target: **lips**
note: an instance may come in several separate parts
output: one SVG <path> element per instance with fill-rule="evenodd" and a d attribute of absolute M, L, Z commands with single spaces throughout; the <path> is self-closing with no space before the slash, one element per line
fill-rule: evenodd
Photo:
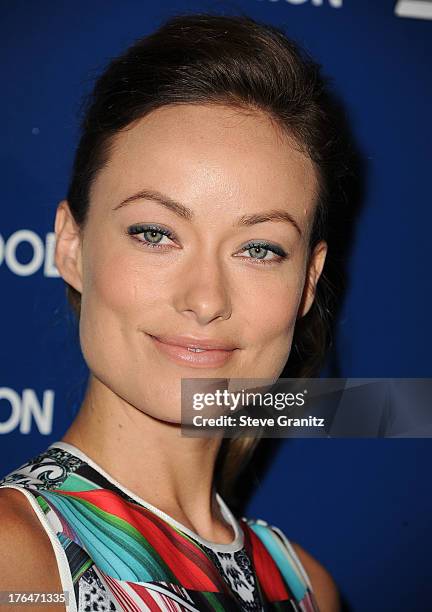
<path fill-rule="evenodd" d="M 207 350 L 224 350 L 228 351 L 237 348 L 232 342 L 226 341 L 221 341 L 216 339 L 192 337 L 193 336 L 153 336 L 163 343 L 188 348 L 193 348 Z"/>
<path fill-rule="evenodd" d="M 215 339 L 205 339 L 188 336 L 153 336 L 148 334 L 152 341 L 159 351 L 171 359 L 180 364 L 195 367 L 219 367 L 225 364 L 232 356 L 238 347 L 227 341 L 223 341 Z"/>

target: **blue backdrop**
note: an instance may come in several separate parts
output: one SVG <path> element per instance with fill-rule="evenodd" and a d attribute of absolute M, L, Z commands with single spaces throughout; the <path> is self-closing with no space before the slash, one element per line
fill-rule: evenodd
<path fill-rule="evenodd" d="M 324 373 L 332 373 L 332 363 L 339 363 L 339 375 L 349 377 L 432 377 L 430 307 L 432 293 L 430 279 L 430 228 L 432 223 L 431 178 L 432 2 L 403 0 L 248 0 L 229 2 L 170 0 L 82 0 L 73 2 L 4 0 L 0 3 L 2 132 L 0 168 L 2 192 L 0 235 L 1 331 L 0 410 L 1 476 L 63 436 L 79 406 L 87 374 L 79 351 L 77 333 L 66 304 L 64 286 L 53 265 L 53 222 L 56 204 L 65 194 L 77 138 L 79 102 L 107 61 L 175 12 L 193 11 L 240 12 L 282 27 L 322 63 L 348 110 L 350 122 L 366 162 L 365 200 L 350 254 L 348 291 L 338 324 L 334 352 Z M 430 563 L 432 501 L 429 470 L 431 444 L 429 440 L 294 440 L 285 442 L 249 504 L 248 515 L 268 519 L 317 557 L 333 574 L 351 612 L 432 610 L 432 587 Z"/>

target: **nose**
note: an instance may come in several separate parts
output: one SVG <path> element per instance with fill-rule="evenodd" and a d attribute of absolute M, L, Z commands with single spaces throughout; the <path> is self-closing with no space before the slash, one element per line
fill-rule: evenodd
<path fill-rule="evenodd" d="M 195 320 L 201 325 L 207 324 L 214 320 L 219 319 L 225 320 L 231 318 L 232 310 L 229 281 L 221 263 L 213 256 L 196 258 L 188 264 L 188 268 L 184 270 L 182 275 L 178 277 L 174 298 L 174 308 L 181 314 Z"/>

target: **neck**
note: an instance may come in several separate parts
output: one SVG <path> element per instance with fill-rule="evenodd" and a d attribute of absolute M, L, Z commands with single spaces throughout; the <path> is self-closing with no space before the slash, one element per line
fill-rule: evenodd
<path fill-rule="evenodd" d="M 62 439 L 80 449 L 120 483 L 147 502 L 155 506 L 205 539 L 221 543 L 230 543 L 234 537 L 233 530 L 224 522 L 217 502 L 214 484 L 214 467 L 221 442 L 221 438 L 199 438 L 182 436 L 180 425 L 156 419 L 137 409 L 115 394 L 94 376 L 90 376 L 89 385 L 78 415 Z"/>

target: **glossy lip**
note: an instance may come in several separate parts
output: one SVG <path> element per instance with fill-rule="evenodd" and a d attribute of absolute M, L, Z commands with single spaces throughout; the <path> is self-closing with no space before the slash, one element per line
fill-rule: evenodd
<path fill-rule="evenodd" d="M 210 339 L 199 339 L 191 337 L 179 336 L 168 336 L 158 337 L 147 334 L 157 348 L 174 361 L 181 364 L 190 366 L 207 368 L 212 367 L 219 367 L 225 364 L 232 356 L 237 348 L 234 345 Z M 187 349 L 194 348 L 206 349 L 202 352 L 194 352 Z"/>
<path fill-rule="evenodd" d="M 233 343 L 218 341 L 220 340 L 202 338 L 190 336 L 151 336 L 161 342 L 168 344 L 182 347 L 197 348 L 212 350 L 222 350 L 229 351 L 238 348 Z"/>

